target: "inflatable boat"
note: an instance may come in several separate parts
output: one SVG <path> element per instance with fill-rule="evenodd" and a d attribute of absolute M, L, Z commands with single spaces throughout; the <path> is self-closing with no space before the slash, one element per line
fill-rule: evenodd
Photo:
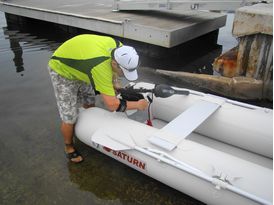
<path fill-rule="evenodd" d="M 273 203 L 273 162 L 273 113 L 271 109 L 263 108 L 216 96 L 187 89 L 164 86 L 157 86 L 146 83 L 131 84 L 131 88 L 145 93 L 151 103 L 147 111 L 132 114 L 128 113 L 110 112 L 101 108 L 91 108 L 81 111 L 75 128 L 76 136 L 84 143 L 117 160 L 159 181 L 207 204 L 226 205 L 234 204 L 239 205 L 264 204 L 269 205 Z M 149 123 L 137 116 L 144 116 L 148 115 Z"/>

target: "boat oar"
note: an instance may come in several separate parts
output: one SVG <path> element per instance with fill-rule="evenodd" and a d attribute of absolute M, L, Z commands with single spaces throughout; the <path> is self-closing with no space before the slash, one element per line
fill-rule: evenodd
<path fill-rule="evenodd" d="M 98 130 L 92 135 L 91 140 L 96 143 L 109 148 L 117 151 L 134 149 L 146 155 L 156 159 L 188 173 L 213 184 L 218 188 L 223 188 L 247 198 L 261 204 L 267 205 L 271 205 L 272 203 L 266 200 L 254 195 L 234 186 L 229 184 L 221 179 L 213 178 L 213 177 L 194 167 L 193 166 L 181 161 L 174 158 L 168 154 L 164 152 L 158 150 L 154 150 L 149 148 L 144 148 L 137 146 L 128 130 L 122 130 L 115 128 L 110 129 L 112 130 L 102 129 Z"/>

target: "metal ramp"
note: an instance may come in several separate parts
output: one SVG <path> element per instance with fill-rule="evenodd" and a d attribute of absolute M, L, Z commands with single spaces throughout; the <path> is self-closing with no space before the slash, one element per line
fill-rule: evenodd
<path fill-rule="evenodd" d="M 193 0 L 114 0 L 114 7 L 113 9 L 118 11 L 121 10 L 222 10 L 226 11 L 235 10 L 240 7 L 246 6 L 261 2 L 262 1 L 246 0 L 197 0 L 199 1 Z M 271 2 L 273 1 L 271 0 L 267 1 L 263 1 L 264 3 Z"/>

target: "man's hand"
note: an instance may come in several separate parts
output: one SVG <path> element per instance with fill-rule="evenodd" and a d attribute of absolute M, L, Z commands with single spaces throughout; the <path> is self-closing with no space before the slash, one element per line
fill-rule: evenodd
<path fill-rule="evenodd" d="M 149 104 L 147 100 L 143 99 L 142 99 L 138 101 L 138 108 L 136 109 L 141 110 L 145 110 L 148 106 Z"/>
<path fill-rule="evenodd" d="M 114 96 L 110 96 L 103 94 L 101 94 L 103 101 L 106 106 L 110 111 L 114 111 L 119 107 L 120 101 L 119 99 Z M 132 109 L 145 110 L 148 106 L 148 101 L 144 99 L 141 99 L 137 101 L 126 101 L 127 105 L 127 110 L 134 110 Z"/>

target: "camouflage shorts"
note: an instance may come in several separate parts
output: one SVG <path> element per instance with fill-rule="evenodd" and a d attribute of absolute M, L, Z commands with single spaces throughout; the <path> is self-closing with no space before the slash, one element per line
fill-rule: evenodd
<path fill-rule="evenodd" d="M 74 80 L 70 80 L 63 77 L 58 74 L 50 68 L 49 69 L 48 67 L 51 78 L 54 90 L 58 108 L 60 116 L 63 122 L 73 124 L 76 122 L 78 115 L 79 110 L 78 109 L 82 104 L 89 105 L 94 104 L 95 100 L 95 95 L 92 86 L 80 81 Z"/>

